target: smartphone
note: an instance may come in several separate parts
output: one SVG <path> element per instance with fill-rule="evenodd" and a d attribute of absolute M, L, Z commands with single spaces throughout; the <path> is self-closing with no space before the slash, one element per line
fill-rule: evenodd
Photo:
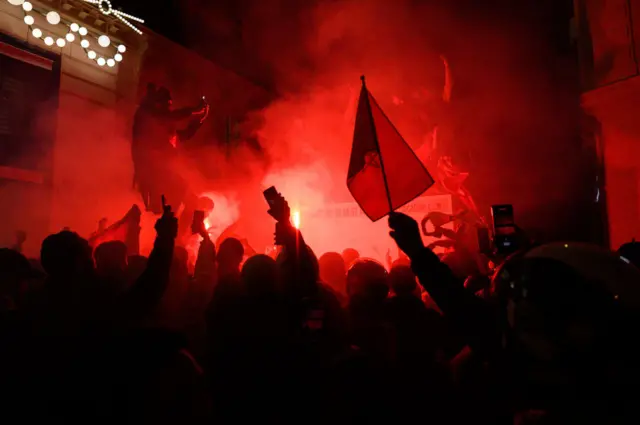
<path fill-rule="evenodd" d="M 481 254 L 488 255 L 492 254 L 492 247 L 489 229 L 488 227 L 477 227 L 477 234 L 479 253 Z"/>
<path fill-rule="evenodd" d="M 493 241 L 496 251 L 500 254 L 511 254 L 519 249 L 517 242 L 515 221 L 514 216 L 513 205 L 495 205 L 491 207 L 494 239 Z"/>
<path fill-rule="evenodd" d="M 201 210 L 194 211 L 191 227 L 192 234 L 199 234 L 204 227 L 205 212 Z"/>
<path fill-rule="evenodd" d="M 494 205 L 491 207 L 491 211 L 494 225 L 499 226 L 503 226 L 514 225 L 514 217 L 513 206 L 509 204 L 503 205 Z"/>
<path fill-rule="evenodd" d="M 279 201 L 280 195 L 274 186 L 271 186 L 263 192 L 265 199 L 271 208 L 272 207 Z"/>

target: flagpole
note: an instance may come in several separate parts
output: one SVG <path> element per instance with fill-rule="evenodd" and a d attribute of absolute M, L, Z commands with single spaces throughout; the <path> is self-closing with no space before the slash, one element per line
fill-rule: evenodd
<path fill-rule="evenodd" d="M 394 211 L 393 206 L 389 189 L 387 178 L 384 167 L 383 160 L 380 147 L 375 124 L 373 117 L 372 112 L 369 95 L 370 94 L 366 86 L 365 77 L 363 74 L 360 78 L 361 79 L 363 88 L 366 90 L 367 94 L 366 100 L 367 112 L 368 112 L 372 128 L 372 132 L 377 152 L 383 179 L 387 199 L 390 213 Z"/>

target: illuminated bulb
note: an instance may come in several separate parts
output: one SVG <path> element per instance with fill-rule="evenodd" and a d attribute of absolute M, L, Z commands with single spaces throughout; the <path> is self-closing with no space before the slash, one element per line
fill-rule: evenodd
<path fill-rule="evenodd" d="M 26 15 L 24 18 L 24 20 L 25 24 L 29 25 L 29 26 L 34 24 L 35 20 L 34 19 L 31 15 Z"/>
<path fill-rule="evenodd" d="M 44 39 L 44 43 L 48 46 L 52 46 L 54 43 L 54 41 L 52 37 L 48 36 Z"/>
<path fill-rule="evenodd" d="M 62 38 L 58 38 L 56 41 L 57 46 L 62 48 L 63 47 L 66 45 L 66 41 Z"/>
<path fill-rule="evenodd" d="M 50 11 L 52 12 L 47 13 L 46 18 L 48 23 L 50 23 L 52 25 L 57 25 L 59 22 L 60 24 L 61 19 L 60 15 L 56 12 L 54 11 Z"/>
<path fill-rule="evenodd" d="M 99 1 L 95 3 L 98 3 L 99 10 L 106 15 L 108 15 L 112 12 L 112 8 L 111 4 L 109 0 L 99 0 Z"/>
<path fill-rule="evenodd" d="M 125 53 L 126 51 L 126 46 L 122 45 L 119 45 L 117 49 L 119 53 Z"/>
<path fill-rule="evenodd" d="M 90 60 L 91 59 L 95 59 L 97 55 L 96 52 L 91 50 L 92 51 L 88 51 L 87 54 Z"/>
<path fill-rule="evenodd" d="M 89 41 L 85 39 L 83 39 L 80 44 L 81 44 L 81 47 L 85 48 L 85 49 L 89 47 L 90 45 Z"/>
<path fill-rule="evenodd" d="M 78 24 L 76 23 L 72 23 L 70 26 L 70 30 L 73 32 L 78 32 L 78 31 L 80 28 Z"/>
<path fill-rule="evenodd" d="M 42 37 L 42 31 L 40 29 L 36 28 L 34 30 L 33 28 L 32 34 L 35 38 L 39 38 Z"/>
<path fill-rule="evenodd" d="M 101 57 L 99 58 L 98 58 L 97 62 L 99 66 L 104 66 L 106 63 L 105 59 Z"/>
<path fill-rule="evenodd" d="M 105 48 L 109 46 L 111 42 L 110 38 L 106 35 L 101 35 L 98 39 L 98 41 L 99 45 Z"/>
<path fill-rule="evenodd" d="M 23 10 L 27 12 L 31 11 L 33 9 L 33 5 L 31 3 L 27 1 L 22 4 Z"/>
<path fill-rule="evenodd" d="M 110 58 L 110 59 L 106 60 L 108 61 L 106 62 L 109 67 L 114 67 L 116 63 L 115 60 Z"/>
<path fill-rule="evenodd" d="M 24 3 L 24 0 L 8 0 L 9 3 L 13 5 L 18 6 Z"/>
<path fill-rule="evenodd" d="M 120 62 L 124 59 L 123 58 L 121 54 L 120 53 L 116 53 L 114 56 L 115 61 Z"/>
<path fill-rule="evenodd" d="M 88 30 L 84 27 L 80 27 L 78 30 L 79 34 L 83 36 L 86 36 L 88 34 Z"/>
<path fill-rule="evenodd" d="M 73 42 L 75 40 L 75 36 L 71 33 L 67 33 L 65 37 L 68 42 Z"/>

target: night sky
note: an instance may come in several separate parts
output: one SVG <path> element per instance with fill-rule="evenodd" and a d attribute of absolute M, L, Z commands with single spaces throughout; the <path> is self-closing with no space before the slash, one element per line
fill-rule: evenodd
<path fill-rule="evenodd" d="M 188 0 L 114 0 L 113 4 L 115 8 L 121 8 L 126 12 L 145 19 L 145 25 L 154 31 L 182 45 L 188 45 L 187 37 L 185 31 L 183 13 L 181 9 Z M 564 41 L 567 35 L 567 22 L 572 14 L 573 4 L 572 0 L 533 0 L 533 2 L 524 2 L 521 6 L 526 8 L 534 4 L 536 8 L 547 9 L 549 14 L 548 19 L 549 31 L 558 32 L 557 37 Z M 450 5 L 454 8 L 471 13 L 479 7 L 486 8 L 490 4 L 479 4 L 473 0 L 456 0 Z M 513 3 L 508 7 L 501 8 L 497 5 L 505 2 L 505 0 L 490 0 L 486 3 L 491 3 L 491 7 L 497 10 L 507 10 L 513 8 Z M 245 4 L 251 4 L 251 1 L 245 1 Z M 416 2 L 427 1 L 429 0 L 416 0 Z M 219 2 L 218 7 L 225 2 Z M 234 13 L 230 11 L 230 16 Z"/>
<path fill-rule="evenodd" d="M 120 7 L 123 11 L 146 20 L 145 25 L 154 31 L 180 44 L 185 44 L 185 38 L 182 23 L 180 6 L 181 0 L 162 0 L 158 1 L 148 0 L 116 0 L 113 2 L 114 8 Z"/>

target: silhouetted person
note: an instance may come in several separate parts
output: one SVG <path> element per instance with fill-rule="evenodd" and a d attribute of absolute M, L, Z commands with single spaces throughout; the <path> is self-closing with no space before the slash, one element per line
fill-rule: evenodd
<path fill-rule="evenodd" d="M 21 253 L 23 252 L 24 243 L 26 242 L 27 238 L 27 234 L 24 230 L 20 230 L 16 232 L 16 240 L 12 248 L 15 251 Z"/>
<path fill-rule="evenodd" d="M 347 303 L 346 286 L 346 274 L 347 270 L 344 259 L 340 254 L 334 252 L 330 252 L 322 255 L 318 261 L 319 262 L 320 280 L 324 283 L 333 291 L 344 307 Z"/>
<path fill-rule="evenodd" d="M 185 203 L 184 217 L 190 218 L 198 202 L 197 196 L 189 191 L 188 183 L 178 173 L 174 167 L 179 145 L 193 137 L 208 114 L 208 106 L 203 99 L 198 106 L 179 109 L 173 109 L 171 95 L 168 89 L 163 87 L 157 88 L 151 84 L 134 117 L 132 147 L 132 156 L 134 164 L 134 183 L 141 195 L 147 211 L 162 214 L 161 195 L 165 195 L 169 203 L 178 206 Z M 187 219 L 181 221 L 180 235 L 187 229 L 190 223 Z M 190 121 L 186 128 L 181 129 L 177 126 L 186 121 Z"/>
<path fill-rule="evenodd" d="M 0 321 L 3 314 L 20 309 L 28 285 L 32 280 L 41 276 L 37 271 L 32 268 L 27 258 L 17 251 L 5 248 L 0 248 Z"/>
<path fill-rule="evenodd" d="M 346 268 L 348 269 L 352 266 L 354 262 L 360 258 L 360 255 L 358 251 L 352 248 L 346 248 L 342 253 L 342 257 L 343 257 Z"/>
<path fill-rule="evenodd" d="M 114 289 L 120 290 L 126 288 L 127 275 L 127 247 L 122 241 L 111 241 L 100 244 L 95 250 L 94 254 L 97 276 L 104 281 L 105 284 L 114 286 Z"/>
<path fill-rule="evenodd" d="M 217 258 L 218 270 L 218 277 L 219 283 L 227 279 L 239 279 L 240 275 L 240 266 L 244 257 L 244 247 L 241 241 L 235 238 L 227 238 L 222 242 L 218 248 Z"/>

